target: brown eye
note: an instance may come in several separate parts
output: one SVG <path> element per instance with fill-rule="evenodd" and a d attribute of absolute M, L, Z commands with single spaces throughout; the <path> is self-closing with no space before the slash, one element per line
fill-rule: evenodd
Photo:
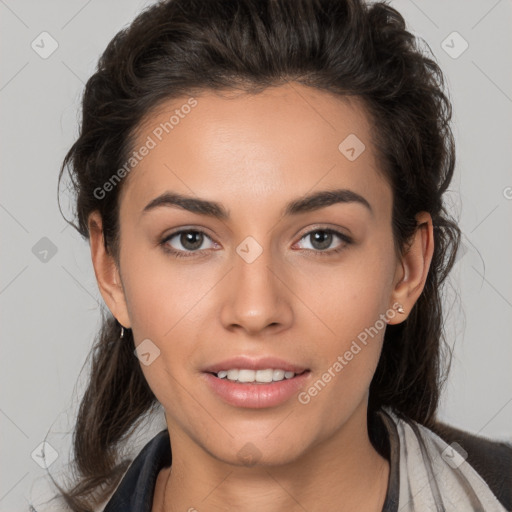
<path fill-rule="evenodd" d="M 182 230 L 167 236 L 161 243 L 165 250 L 177 256 L 186 256 L 193 255 L 201 250 L 213 248 L 213 242 L 209 236 L 201 230 Z M 204 243 L 209 239 L 212 244 L 208 247 L 204 247 Z"/>
<path fill-rule="evenodd" d="M 332 242 L 333 234 L 326 231 L 317 231 L 312 234 L 309 234 L 310 239 L 314 248 L 319 250 L 323 250 L 328 249 Z"/>
<path fill-rule="evenodd" d="M 341 251 L 344 247 L 353 242 L 348 236 L 331 229 L 317 229 L 308 233 L 301 238 L 301 241 L 309 239 L 311 247 L 300 247 L 304 249 L 320 253 L 332 254 Z M 336 238 L 342 242 L 329 250 Z"/>
<path fill-rule="evenodd" d="M 179 241 L 185 249 L 193 251 L 199 249 L 203 242 L 203 234 L 199 232 L 195 231 L 190 231 L 188 232 L 182 232 L 179 236 Z"/>

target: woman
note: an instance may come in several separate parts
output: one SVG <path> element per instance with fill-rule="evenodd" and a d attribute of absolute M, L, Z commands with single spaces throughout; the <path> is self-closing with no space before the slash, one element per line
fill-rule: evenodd
<path fill-rule="evenodd" d="M 296 510 L 392 511 L 433 510 L 503 511 L 512 509 L 510 486 L 512 447 L 439 424 L 436 413 L 444 371 L 441 287 L 454 262 L 461 232 L 444 208 L 443 195 L 452 178 L 455 163 L 450 104 L 443 91 L 443 76 L 437 64 L 421 52 L 399 13 L 381 2 L 368 6 L 357 0 L 174 1 L 152 5 L 111 41 L 85 88 L 81 134 L 64 159 L 76 189 L 77 230 L 89 240 L 97 283 L 108 308 L 94 351 L 89 385 L 83 397 L 74 434 L 76 483 L 60 492 L 71 510 L 139 511 Z M 121 449 L 135 426 L 161 404 L 167 427 L 149 442 L 134 461 L 122 460 Z"/>

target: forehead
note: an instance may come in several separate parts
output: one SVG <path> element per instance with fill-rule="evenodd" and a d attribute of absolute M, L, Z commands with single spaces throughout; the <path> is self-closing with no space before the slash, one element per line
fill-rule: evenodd
<path fill-rule="evenodd" d="M 122 208 L 141 211 L 150 200 L 165 191 L 176 191 L 222 202 L 233 208 L 246 206 L 250 198 L 252 208 L 267 209 L 272 205 L 284 203 L 317 188 L 348 188 L 366 197 L 382 213 L 390 209 L 391 191 L 381 173 L 371 140 L 371 125 L 360 100 L 356 98 L 344 98 L 298 84 L 270 88 L 258 94 L 204 92 L 192 98 L 185 96 L 167 101 L 146 117 L 138 130 L 133 150 L 139 152 L 139 157 L 129 174 L 123 188 Z M 145 146 L 150 149 L 140 151 Z"/>

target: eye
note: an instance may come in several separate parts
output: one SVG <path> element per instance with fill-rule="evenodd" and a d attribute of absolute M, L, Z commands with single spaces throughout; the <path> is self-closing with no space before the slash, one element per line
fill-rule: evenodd
<path fill-rule="evenodd" d="M 160 242 L 164 249 L 166 251 L 178 257 L 184 257 L 191 256 L 200 250 L 214 248 L 215 244 L 209 236 L 201 230 L 189 229 L 175 232 L 169 235 Z M 213 244 L 209 247 L 204 247 L 203 243 L 208 240 Z"/>
<path fill-rule="evenodd" d="M 174 232 L 164 238 L 160 243 L 165 252 L 169 253 L 176 257 L 190 257 L 198 255 L 200 251 L 214 248 L 218 246 L 205 232 L 195 229 L 187 229 Z M 314 255 L 325 256 L 332 255 L 340 252 L 346 248 L 346 246 L 352 243 L 352 239 L 346 235 L 330 228 L 316 229 L 305 234 L 299 241 L 306 240 L 309 238 L 311 247 L 298 247 L 312 252 Z M 328 250 L 332 245 L 336 238 L 342 241 L 335 248 Z M 205 247 L 203 244 L 210 240 L 210 246 Z"/>
<path fill-rule="evenodd" d="M 346 235 L 335 230 L 325 228 L 327 229 L 316 229 L 305 234 L 300 241 L 310 239 L 310 247 L 299 247 L 303 249 L 310 250 L 319 255 L 327 255 L 340 252 L 348 245 L 352 243 L 352 239 Z M 328 250 L 337 237 L 341 242 L 335 248 Z"/>

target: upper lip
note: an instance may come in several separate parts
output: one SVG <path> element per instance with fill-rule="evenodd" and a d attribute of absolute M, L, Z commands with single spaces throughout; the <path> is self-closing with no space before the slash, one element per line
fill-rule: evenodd
<path fill-rule="evenodd" d="M 307 368 L 303 366 L 288 362 L 280 358 L 267 356 L 268 357 L 254 358 L 243 356 L 236 356 L 210 365 L 203 369 L 203 372 L 217 373 L 222 370 L 239 369 L 250 369 L 254 370 L 275 369 L 281 369 L 285 371 L 291 371 L 297 374 L 304 372 Z"/>

